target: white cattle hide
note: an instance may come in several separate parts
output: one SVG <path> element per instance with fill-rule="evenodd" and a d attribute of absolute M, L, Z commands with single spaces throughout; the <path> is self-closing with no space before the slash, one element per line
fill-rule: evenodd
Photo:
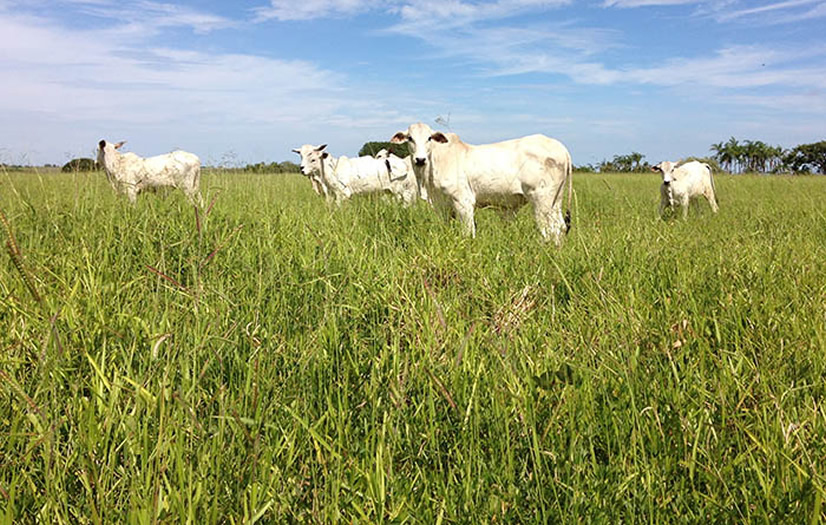
<path fill-rule="evenodd" d="M 412 151 L 412 162 L 416 176 L 435 208 L 451 211 L 459 218 L 468 234 L 475 237 L 474 208 L 489 205 L 515 209 L 530 201 L 533 205 L 535 220 L 543 238 L 553 240 L 557 245 L 561 245 L 562 235 L 570 229 L 570 207 L 572 195 L 572 162 L 568 150 L 557 140 L 541 135 L 534 135 L 492 144 L 474 146 L 463 142 L 456 134 L 435 132 L 426 124 L 418 123 L 392 136 L 391 143 L 408 143 Z M 563 187 L 567 181 L 568 187 L 568 208 L 565 218 L 562 213 Z"/>
<path fill-rule="evenodd" d="M 306 177 L 318 176 L 322 184 L 326 187 L 328 200 L 334 200 L 339 204 L 354 195 L 378 192 L 389 192 L 408 205 L 415 201 L 417 193 L 415 177 L 400 176 L 392 172 L 392 168 L 387 159 L 378 159 L 368 156 L 353 158 L 343 156 L 335 158 L 325 151 L 326 144 L 318 146 L 305 145 L 295 151 L 301 155 L 301 171 Z"/>
<path fill-rule="evenodd" d="M 144 191 L 168 187 L 180 189 L 194 203 L 204 205 L 199 189 L 200 175 L 200 160 L 196 155 L 179 150 L 166 154 L 147 158 L 143 158 L 133 153 L 122 154 L 119 150 L 125 142 L 113 144 L 101 139 L 98 146 L 97 161 L 103 168 L 110 183 L 116 192 L 126 194 L 131 203 L 136 203 L 137 195 Z"/>
<path fill-rule="evenodd" d="M 681 206 L 683 219 L 687 217 L 690 200 L 703 195 L 708 201 L 713 212 L 718 212 L 718 206 L 713 176 L 711 168 L 708 164 L 692 161 L 679 166 L 674 162 L 664 161 L 652 167 L 652 171 L 662 173 L 663 181 L 660 188 L 661 198 L 659 212 L 662 217 L 666 208 L 672 208 L 676 205 Z"/>
<path fill-rule="evenodd" d="M 420 186 L 419 182 L 415 175 L 413 168 L 411 157 L 409 155 L 403 158 L 389 152 L 385 149 L 382 149 L 374 155 L 376 159 L 385 160 L 389 163 L 389 168 L 392 180 L 396 181 L 407 178 L 408 183 L 404 185 L 408 193 L 413 192 L 409 197 L 403 199 L 405 202 L 412 203 L 417 195 L 423 200 L 428 201 L 426 188 Z M 409 184 L 411 180 L 415 184 Z"/>
<path fill-rule="evenodd" d="M 313 189 L 317 194 L 325 197 L 328 201 L 331 197 L 327 186 L 321 178 L 320 172 L 315 171 L 307 173 L 304 168 L 306 164 L 305 159 L 308 159 L 312 155 L 314 150 L 321 151 L 326 147 L 326 144 L 317 147 L 307 144 L 306 144 L 297 149 L 293 149 L 291 150 L 301 156 L 301 162 L 300 169 L 301 173 L 309 179 L 312 185 Z"/>

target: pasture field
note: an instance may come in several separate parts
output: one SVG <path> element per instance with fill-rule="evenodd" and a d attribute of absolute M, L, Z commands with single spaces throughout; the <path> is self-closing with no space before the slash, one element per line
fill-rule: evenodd
<path fill-rule="evenodd" d="M 360 198 L 330 210 L 299 175 L 204 174 L 202 187 L 211 212 L 197 215 L 182 194 L 142 195 L 134 208 L 115 196 L 102 174 L 0 173 L 0 203 L 18 243 L 31 289 L 6 249 L 0 261 L 0 521 L 61 523 L 352 522 L 388 523 L 749 522 L 820 523 L 826 514 L 826 178 L 717 176 L 721 212 L 715 217 L 704 202 L 692 208 L 688 221 L 658 219 L 659 179 L 654 175 L 575 174 L 574 226 L 561 251 L 540 241 L 529 207 L 510 217 L 487 209 L 477 214 L 478 238 L 462 238 L 458 224 L 441 221 L 424 203 L 406 210 L 385 198 Z"/>

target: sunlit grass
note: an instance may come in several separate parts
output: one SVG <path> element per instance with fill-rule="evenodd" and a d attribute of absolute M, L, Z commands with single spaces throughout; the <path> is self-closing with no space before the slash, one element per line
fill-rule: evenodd
<path fill-rule="evenodd" d="M 653 521 L 818 523 L 826 487 L 826 413 L 823 406 L 826 368 L 826 180 L 810 177 L 717 177 L 721 211 L 715 216 L 704 202 L 692 207 L 689 220 L 659 220 L 657 177 L 642 175 L 577 175 L 573 228 L 561 251 L 541 241 L 528 208 L 511 217 L 486 209 L 478 213 L 477 239 L 462 238 L 458 224 L 440 221 L 424 204 L 405 210 L 387 198 L 361 198 L 331 210 L 301 176 L 208 174 L 201 185 L 212 210 L 197 214 L 181 194 L 142 195 L 134 208 L 115 196 L 101 174 L 0 173 L 0 204 L 16 237 L 24 266 L 43 301 L 38 303 L 6 249 L 0 258 L 0 513 L 6 522 L 284 522 L 646 522 Z"/>

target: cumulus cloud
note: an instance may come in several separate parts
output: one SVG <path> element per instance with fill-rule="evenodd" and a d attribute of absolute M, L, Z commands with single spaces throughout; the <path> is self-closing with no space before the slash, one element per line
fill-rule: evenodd
<path fill-rule="evenodd" d="M 237 148 L 249 154 L 249 148 L 265 149 L 269 141 L 294 139 L 328 124 L 333 135 L 339 127 L 351 135 L 352 128 L 375 124 L 381 114 L 385 120 L 410 118 L 379 102 L 385 97 L 370 96 L 369 91 L 340 74 L 303 60 L 288 60 L 250 54 L 199 51 L 152 44 L 147 35 L 125 29 L 129 22 L 102 29 L 70 29 L 39 15 L 16 15 L 0 17 L 0 70 L 15 82 L 0 83 L 0 112 L 20 125 L 0 128 L 0 145 L 19 151 L 33 151 L 47 142 L 64 143 L 69 150 L 86 152 L 86 146 L 106 135 L 113 140 L 127 138 L 133 146 L 139 133 L 157 150 L 186 145 L 186 141 L 215 144 L 214 148 Z M 247 143 L 240 145 L 233 140 L 233 133 Z M 63 140 L 55 136 L 60 129 Z"/>

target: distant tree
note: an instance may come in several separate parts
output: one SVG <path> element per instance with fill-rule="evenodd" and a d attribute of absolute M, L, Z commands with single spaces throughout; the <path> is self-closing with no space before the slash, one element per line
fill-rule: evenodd
<path fill-rule="evenodd" d="M 722 142 L 710 145 L 710 150 L 715 152 L 713 158 L 718 161 L 723 168 L 732 173 L 741 173 L 746 171 L 764 173 L 780 171 L 783 167 L 785 152 L 781 146 L 771 146 L 761 141 L 747 140 L 740 142 L 732 136 L 726 143 Z"/>
<path fill-rule="evenodd" d="M 585 165 L 573 166 L 573 171 L 581 173 L 593 173 L 597 171 L 598 167 L 591 164 L 583 164 Z"/>
<path fill-rule="evenodd" d="M 633 152 L 627 155 L 615 155 L 611 161 L 604 160 L 599 166 L 599 172 L 644 172 L 649 170 L 651 165 L 646 161 L 644 162 L 645 155 L 637 152 Z"/>
<path fill-rule="evenodd" d="M 724 145 L 730 157 L 730 167 L 732 173 L 737 173 L 741 171 L 740 168 L 742 166 L 743 152 L 743 148 L 739 143 L 736 138 L 730 137 L 729 141 Z"/>
<path fill-rule="evenodd" d="M 604 160 L 598 164 L 598 169 L 600 173 L 606 173 L 619 171 L 615 166 L 612 161 Z"/>
<path fill-rule="evenodd" d="M 77 158 L 71 160 L 64 165 L 61 169 L 62 172 L 85 172 L 98 170 L 95 160 L 88 158 Z"/>
<path fill-rule="evenodd" d="M 784 162 L 793 173 L 826 173 L 826 140 L 815 143 L 799 145 L 789 151 L 784 158 Z"/>
<path fill-rule="evenodd" d="M 241 168 L 241 171 L 245 172 L 265 174 L 263 173 L 272 174 L 293 173 L 297 173 L 300 169 L 298 165 L 289 161 L 285 161 L 283 162 L 269 162 L 271 163 L 260 162 L 253 164 L 248 164 Z"/>
<path fill-rule="evenodd" d="M 713 157 L 725 171 L 732 171 L 733 158 L 729 149 L 724 141 L 710 145 L 710 150 L 716 153 Z"/>
<path fill-rule="evenodd" d="M 407 157 L 410 153 L 407 144 L 398 144 L 387 142 L 366 142 L 358 152 L 358 156 L 375 156 L 381 149 L 385 149 L 399 157 Z"/>
<path fill-rule="evenodd" d="M 279 164 L 280 173 L 298 173 L 300 170 L 300 166 L 294 162 L 288 161 L 284 161 Z"/>

